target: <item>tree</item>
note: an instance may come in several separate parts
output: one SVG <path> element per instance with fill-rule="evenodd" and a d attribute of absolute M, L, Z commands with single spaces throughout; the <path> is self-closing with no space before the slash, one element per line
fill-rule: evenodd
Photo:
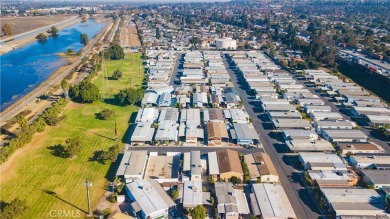
<path fill-rule="evenodd" d="M 70 55 L 74 54 L 74 52 L 70 47 L 67 51 L 67 54 Z"/>
<path fill-rule="evenodd" d="M 104 152 L 103 159 L 106 160 L 112 160 L 110 161 L 115 162 L 120 151 L 119 146 L 117 145 L 115 145 L 111 147 L 106 151 Z"/>
<path fill-rule="evenodd" d="M 29 208 L 25 200 L 21 200 L 17 198 L 8 203 L 4 203 L 6 202 L 1 201 L 0 210 L 1 214 L 0 215 L 0 219 L 10 219 L 22 216 L 27 209 Z"/>
<path fill-rule="evenodd" d="M 113 43 L 115 44 L 110 44 L 109 48 L 108 48 L 104 51 L 104 55 L 106 59 L 115 60 L 125 59 L 124 58 L 125 55 L 123 49 L 120 45 Z"/>
<path fill-rule="evenodd" d="M 190 38 L 189 42 L 196 48 L 197 46 L 201 44 L 201 41 L 199 37 L 194 37 Z"/>
<path fill-rule="evenodd" d="M 238 178 L 236 176 L 232 176 L 229 181 L 233 183 L 234 185 L 238 183 Z"/>
<path fill-rule="evenodd" d="M 81 150 L 81 142 L 80 138 L 76 137 L 74 138 L 70 138 L 66 139 L 64 149 L 65 153 L 69 156 L 67 157 L 72 157 L 78 154 Z"/>
<path fill-rule="evenodd" d="M 138 89 L 128 88 L 126 89 L 120 90 L 118 94 L 115 95 L 115 98 L 120 105 L 133 105 L 138 102 L 142 100 L 143 96 L 143 91 L 142 89 Z"/>
<path fill-rule="evenodd" d="M 121 78 L 122 78 L 122 72 L 117 69 L 117 70 L 114 71 L 112 77 L 113 79 L 117 80 Z"/>
<path fill-rule="evenodd" d="M 178 199 L 179 195 L 179 191 L 177 189 L 173 189 L 175 190 L 172 190 L 171 196 L 174 201 Z"/>
<path fill-rule="evenodd" d="M 108 218 L 108 217 L 111 213 L 111 209 L 109 208 L 104 209 L 102 212 L 101 212 L 104 217 L 104 218 Z"/>
<path fill-rule="evenodd" d="M 193 219 L 202 219 L 206 218 L 206 212 L 205 208 L 201 205 L 199 205 L 197 206 L 191 210 L 191 215 Z"/>
<path fill-rule="evenodd" d="M 8 36 L 13 34 L 13 32 L 12 28 L 9 24 L 5 23 L 2 27 L 2 31 L 5 36 Z"/>
<path fill-rule="evenodd" d="M 59 31 L 57 27 L 56 26 L 52 26 L 51 28 L 47 30 L 47 33 L 51 34 L 53 36 L 57 36 L 58 35 L 58 31 Z"/>
<path fill-rule="evenodd" d="M 37 39 L 40 41 L 44 41 L 48 38 L 47 37 L 44 33 L 40 33 L 36 36 L 36 40 Z"/>
<path fill-rule="evenodd" d="M 63 90 L 65 98 L 67 101 L 69 98 L 69 84 L 66 79 L 63 79 L 61 82 L 61 87 Z"/>
<path fill-rule="evenodd" d="M 107 120 L 111 118 L 114 114 L 114 111 L 110 109 L 104 109 L 103 111 L 99 113 L 99 115 L 102 119 Z"/>
<path fill-rule="evenodd" d="M 161 39 L 161 35 L 160 30 L 157 26 L 156 31 L 156 37 L 157 39 Z"/>
<path fill-rule="evenodd" d="M 89 39 L 87 34 L 80 34 L 80 41 L 85 47 L 88 43 Z"/>
<path fill-rule="evenodd" d="M 81 102 L 87 103 L 91 103 L 97 101 L 101 99 L 101 96 L 99 90 L 97 86 L 88 81 L 82 81 L 80 84 L 76 85 L 71 88 L 70 93 L 75 100 Z"/>

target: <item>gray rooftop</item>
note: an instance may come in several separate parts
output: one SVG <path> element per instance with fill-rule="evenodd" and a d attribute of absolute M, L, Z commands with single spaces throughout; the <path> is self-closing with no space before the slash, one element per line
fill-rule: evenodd
<path fill-rule="evenodd" d="M 148 158 L 148 155 L 146 150 L 135 150 L 137 151 L 126 150 L 123 156 L 116 175 L 119 176 L 127 176 L 125 175 L 132 176 L 140 176 L 140 178 L 142 178 L 145 170 L 145 165 Z"/>
<path fill-rule="evenodd" d="M 149 215 L 162 210 L 175 206 L 175 204 L 159 184 L 156 180 L 139 180 L 126 185 L 128 189 L 142 210 L 146 214 L 144 215 Z"/>

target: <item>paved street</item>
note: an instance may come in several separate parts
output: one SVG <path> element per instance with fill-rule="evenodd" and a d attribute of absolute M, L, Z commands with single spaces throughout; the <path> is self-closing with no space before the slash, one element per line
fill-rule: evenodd
<path fill-rule="evenodd" d="M 231 69 L 225 57 L 224 56 L 223 61 L 236 88 L 238 93 L 242 100 L 243 104 L 249 115 L 253 120 L 254 127 L 259 135 L 264 148 L 271 158 L 279 175 L 280 181 L 283 186 L 298 218 L 318 218 L 322 215 L 311 193 L 304 187 L 306 186 L 300 183 L 303 183 L 300 176 L 300 172 L 294 168 L 294 156 L 285 154 L 285 146 L 283 142 L 278 141 L 271 129 L 269 128 L 267 124 L 263 124 L 261 120 L 264 116 L 263 116 L 259 107 L 254 106 L 254 97 L 247 94 L 248 89 L 242 77 Z"/>
<path fill-rule="evenodd" d="M 175 88 L 179 86 L 179 82 L 178 84 L 179 78 L 179 72 L 182 72 L 183 62 L 183 56 L 184 52 L 178 52 L 178 56 L 176 60 L 175 65 L 172 72 L 172 76 L 171 76 L 169 85 L 173 86 L 173 88 Z"/>

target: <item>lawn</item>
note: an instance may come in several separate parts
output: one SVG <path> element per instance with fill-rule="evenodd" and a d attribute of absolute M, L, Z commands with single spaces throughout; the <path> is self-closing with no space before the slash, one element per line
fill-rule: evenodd
<path fill-rule="evenodd" d="M 126 55 L 124 60 L 114 61 L 106 61 L 105 65 L 106 67 L 106 76 L 104 76 L 103 72 L 100 72 L 98 77 L 93 81 L 100 89 L 103 98 L 113 97 L 113 94 L 118 93 L 119 89 L 129 88 L 131 83 L 131 87 L 141 87 L 142 81 L 144 77 L 144 68 L 141 57 L 141 54 L 137 53 L 138 54 L 131 54 Z M 120 70 L 123 74 L 122 78 L 119 81 L 110 79 L 112 75 L 115 70 Z M 107 76 L 108 80 L 106 78 Z"/>
<path fill-rule="evenodd" d="M 132 113 L 137 111 L 137 107 L 121 107 L 101 102 L 90 104 L 79 104 L 70 102 L 63 114 L 64 118 L 56 127 L 48 127 L 44 133 L 33 136 L 32 142 L 25 147 L 33 147 L 17 159 L 17 163 L 5 171 L 16 171 L 8 177 L 7 172 L 0 178 L 1 188 L 1 200 L 8 202 L 15 198 L 25 199 L 30 208 L 22 218 L 48 218 L 58 213 L 58 211 L 72 212 L 76 214 L 79 209 L 83 211 L 87 211 L 86 191 L 82 181 L 87 178 L 94 183 L 91 192 L 92 208 L 94 209 L 104 191 L 107 179 L 111 180 L 116 171 L 113 165 L 109 162 L 105 164 L 89 161 L 95 150 L 105 150 L 116 143 L 114 133 L 114 120 L 98 120 L 95 114 L 106 108 L 114 109 L 116 113 L 119 138 L 118 142 L 122 144 L 122 139 L 128 128 L 128 122 Z M 128 78 L 133 78 L 133 85 L 139 85 L 142 80 L 138 75 L 138 63 L 142 63 L 139 54 L 126 55 L 126 60 L 108 62 L 107 71 L 118 68 L 123 71 L 123 78 L 118 81 L 112 80 L 108 81 L 112 93 L 129 86 Z M 82 139 L 83 149 L 76 158 L 69 159 L 53 156 L 53 150 L 48 147 L 64 143 L 66 138 L 78 136 Z M 101 72 L 94 81 L 100 88 L 103 95 L 106 91 L 101 87 L 107 81 Z M 143 78 L 143 67 L 140 74 Z M 135 61 L 129 63 L 134 57 Z M 85 214 L 80 211 L 81 216 Z"/>

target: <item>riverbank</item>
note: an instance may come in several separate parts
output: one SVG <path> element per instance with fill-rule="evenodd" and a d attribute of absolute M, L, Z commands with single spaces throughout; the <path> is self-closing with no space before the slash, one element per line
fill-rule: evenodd
<path fill-rule="evenodd" d="M 33 36 L 28 36 L 22 39 L 9 41 L 9 42 L 2 44 L 0 48 L 0 55 L 2 55 L 8 53 L 8 52 L 13 50 L 24 46 L 33 42 L 37 40 L 35 37 L 37 36 L 35 35 L 31 35 Z M 54 24 L 51 26 L 55 26 L 60 30 L 64 29 L 77 23 L 81 22 L 81 18 L 77 18 L 69 20 L 67 23 L 66 23 L 58 25 L 58 24 L 64 22 L 62 21 Z M 36 29 L 28 32 L 33 32 L 38 30 L 42 28 L 38 28 Z"/>
<path fill-rule="evenodd" d="M 60 209 L 67 212 L 87 208 L 85 200 L 85 189 L 82 183 L 84 178 L 88 178 L 93 184 L 90 194 L 92 207 L 96 206 L 107 187 L 107 182 L 115 179 L 116 163 L 107 162 L 101 163 L 90 159 L 97 150 L 107 150 L 114 145 L 122 145 L 122 141 L 127 137 L 129 124 L 125 122 L 117 123 L 118 142 L 115 141 L 115 135 L 112 128 L 114 123 L 114 119 L 104 120 L 97 119 L 95 114 L 105 109 L 115 110 L 117 121 L 129 121 L 131 116 L 139 109 L 133 106 L 128 107 L 118 106 L 103 102 L 98 102 L 90 104 L 80 104 L 69 101 L 62 114 L 63 118 L 56 126 L 46 127 L 45 131 L 34 135 L 30 143 L 19 149 L 4 163 L 0 165 L 0 181 L 3 191 L 3 201 L 8 202 L 16 198 L 21 198 L 26 201 L 29 208 L 21 218 L 48 218 L 52 209 Z M 105 89 L 99 89 L 103 97 L 128 87 L 129 78 L 137 78 L 141 79 L 133 82 L 135 86 L 141 86 L 143 75 L 139 75 L 139 67 L 142 63 L 141 54 L 127 54 L 124 60 L 110 61 L 108 68 L 113 69 L 118 68 L 123 71 L 123 78 L 119 80 L 112 80 L 108 81 L 102 71 L 94 78 L 93 82 L 96 86 L 103 84 L 110 83 L 111 90 L 108 94 Z M 56 145 L 64 144 L 65 139 L 79 137 L 82 141 L 81 151 L 75 158 L 69 159 L 56 156 Z"/>
<path fill-rule="evenodd" d="M 30 110 L 33 112 L 31 114 L 38 112 L 43 109 L 43 104 L 36 103 L 36 97 L 48 92 L 52 91 L 54 93 L 55 89 L 52 88 L 57 84 L 71 72 L 81 61 L 85 56 L 91 52 L 94 44 L 101 41 L 103 36 L 107 31 L 107 27 L 111 26 L 109 21 L 95 36 L 86 47 L 83 48 L 83 54 L 79 56 L 72 56 L 67 60 L 68 64 L 66 64 L 60 67 L 54 72 L 45 80 L 37 87 L 27 94 L 9 106 L 0 113 L 1 119 L 1 125 L 3 125 L 10 119 L 18 113 L 25 110 Z M 46 100 L 43 102 L 48 102 Z"/>

